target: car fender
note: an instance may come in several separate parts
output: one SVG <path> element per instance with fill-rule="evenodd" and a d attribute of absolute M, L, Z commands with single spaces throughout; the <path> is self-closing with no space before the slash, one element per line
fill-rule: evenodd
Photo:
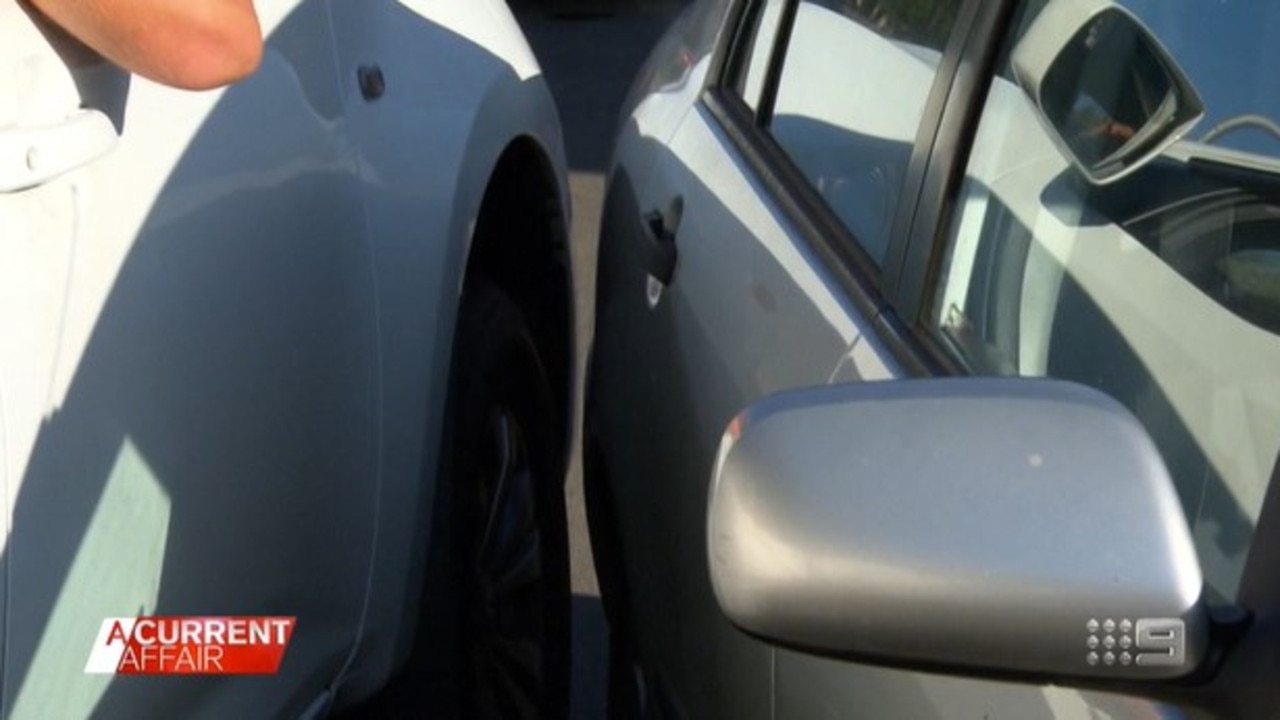
<path fill-rule="evenodd" d="M 385 448 L 379 527 L 359 662 L 343 680 L 342 704 L 368 696 L 384 683 L 409 655 L 417 620 L 414 598 L 425 566 L 455 322 L 475 227 L 489 182 L 504 151 L 521 137 L 534 140 L 551 168 L 563 218 L 569 216 L 565 155 L 553 98 L 517 26 L 501 3 L 462 4 L 407 2 L 400 5 L 430 20 L 429 34 L 443 31 L 460 36 L 448 52 L 480 62 L 445 68 L 453 77 L 436 77 L 413 70 L 425 59 L 439 64 L 450 59 L 428 49 L 390 42 L 378 47 L 387 84 L 386 97 L 366 103 L 355 97 L 354 119 L 387 128 L 386 132 L 363 132 L 360 154 L 365 184 L 377 189 L 369 197 L 372 234 L 379 245 L 415 244 L 403 266 L 380 262 L 379 281 L 383 297 L 414 296 L 414 302 L 382 302 L 383 376 L 418 379 L 401 387 L 403 397 L 385 396 L 384 425 L 405 437 L 426 438 L 419 450 Z M 356 66 L 357 45 L 339 50 L 351 54 L 342 64 L 347 71 Z M 416 143 L 406 148 L 403 123 L 410 123 Z M 418 84 L 406 90 L 399 84 L 407 80 Z"/>

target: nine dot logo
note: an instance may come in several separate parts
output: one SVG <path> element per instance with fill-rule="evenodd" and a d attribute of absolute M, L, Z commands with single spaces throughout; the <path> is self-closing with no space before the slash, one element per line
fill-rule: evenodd
<path fill-rule="evenodd" d="M 1140 618 L 1135 620 L 1128 618 L 1091 618 L 1086 622 L 1085 661 L 1091 666 L 1108 666 L 1169 667 L 1180 666 L 1185 663 L 1185 623 L 1179 618 Z"/>

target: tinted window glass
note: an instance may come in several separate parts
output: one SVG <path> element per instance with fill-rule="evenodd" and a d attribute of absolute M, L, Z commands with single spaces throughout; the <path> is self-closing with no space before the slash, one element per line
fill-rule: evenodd
<path fill-rule="evenodd" d="M 769 131 L 877 265 L 882 262 L 914 142 L 944 49 L 956 18 L 959 0 L 801 0 L 787 48 Z"/>
<path fill-rule="evenodd" d="M 1234 598 L 1280 444 L 1280 124 L 1280 95 L 1274 92 L 1274 68 L 1280 46 L 1280 5 L 1265 3 L 1185 3 L 1135 2 L 1128 4 L 1188 76 L 1205 103 L 1205 119 L 1159 157 L 1118 182 L 1091 186 L 1056 148 L 1032 105 L 1005 67 L 990 89 L 950 227 L 951 243 L 934 299 L 930 326 L 974 372 L 1054 376 L 1095 386 L 1124 403 L 1144 425 L 1161 451 L 1175 481 L 1213 598 Z M 1027 28 L 1036 11 L 1028 9 L 1019 27 Z"/>

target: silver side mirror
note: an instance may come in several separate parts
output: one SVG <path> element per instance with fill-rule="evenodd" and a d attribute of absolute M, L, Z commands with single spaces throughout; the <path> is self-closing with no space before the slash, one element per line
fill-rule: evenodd
<path fill-rule="evenodd" d="M 1011 59 L 1018 83 L 1036 106 L 1040 118 L 1059 148 L 1090 182 L 1101 185 L 1120 179 L 1150 161 L 1183 135 L 1204 115 L 1203 104 L 1187 77 L 1150 31 L 1126 10 L 1106 0 L 1051 0 L 1020 40 Z"/>
<path fill-rule="evenodd" d="M 1158 451 L 1136 419 L 1114 400 L 1089 388 L 1051 380 L 969 378 L 856 384 L 776 395 L 755 404 L 734 420 L 725 436 L 712 481 L 708 522 L 710 574 L 720 607 L 737 626 L 766 639 L 819 654 L 1059 677 L 1168 678 L 1186 675 L 1199 665 L 1208 644 L 1208 617 L 1201 601 L 1202 579 L 1187 522 Z"/>

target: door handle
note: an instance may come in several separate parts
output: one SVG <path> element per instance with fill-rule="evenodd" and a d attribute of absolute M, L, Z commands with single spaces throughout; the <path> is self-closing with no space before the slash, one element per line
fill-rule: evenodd
<path fill-rule="evenodd" d="M 111 120 L 100 111 L 85 108 L 59 123 L 42 127 L 0 129 L 0 193 L 14 192 L 46 183 L 69 171 L 89 163 L 110 151 L 119 138 Z"/>
<path fill-rule="evenodd" d="M 678 196 L 670 205 L 666 212 L 655 209 L 644 215 L 647 242 L 645 263 L 648 274 L 664 285 L 668 285 L 672 280 L 677 262 L 676 232 L 682 216 L 682 201 Z"/>

